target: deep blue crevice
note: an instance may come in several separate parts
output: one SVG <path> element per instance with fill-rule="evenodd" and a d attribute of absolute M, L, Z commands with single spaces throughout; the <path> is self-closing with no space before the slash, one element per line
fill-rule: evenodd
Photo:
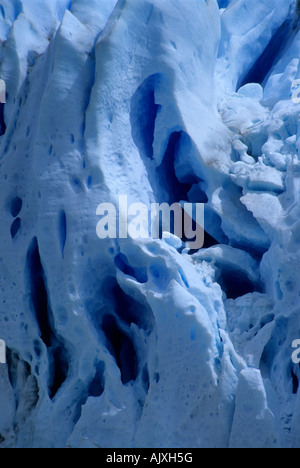
<path fill-rule="evenodd" d="M 67 353 L 66 349 L 63 343 L 55 336 L 52 337 L 51 348 L 48 354 L 52 360 L 48 359 L 51 363 L 50 370 L 50 374 L 51 378 L 49 386 L 49 395 L 51 399 L 53 399 L 62 385 L 66 380 L 68 375 L 69 367 L 69 357 Z"/>
<path fill-rule="evenodd" d="M 154 324 L 154 319 L 152 311 L 147 304 L 143 304 L 139 302 L 129 295 L 124 292 L 120 286 L 117 283 L 113 289 L 113 295 L 115 310 L 119 318 L 129 325 L 133 323 L 137 325 L 141 329 L 145 330 L 149 333 L 153 330 Z"/>
<path fill-rule="evenodd" d="M 155 129 L 155 124 L 158 113 L 160 109 L 160 105 L 156 104 L 155 99 L 155 90 L 156 84 L 159 79 L 159 75 L 152 75 L 142 83 L 142 84 L 138 89 L 132 99 L 130 116 L 131 122 L 133 140 L 142 156 L 153 160 L 153 148 Z"/>
<path fill-rule="evenodd" d="M 229 269 L 224 268 L 221 272 L 218 278 L 218 282 L 225 293 L 228 299 L 235 299 L 254 292 L 262 292 L 262 289 L 260 285 L 252 282 L 249 278 L 246 273 L 237 270 Z"/>
<path fill-rule="evenodd" d="M 27 265 L 30 281 L 30 289 L 31 299 L 42 339 L 46 346 L 49 347 L 51 343 L 52 329 L 51 329 L 48 305 L 48 296 L 46 288 L 43 268 L 41 262 L 37 240 L 35 237 L 27 254 Z"/>
<path fill-rule="evenodd" d="M 95 397 L 99 397 L 103 394 L 105 386 L 105 380 L 104 376 L 105 368 L 105 363 L 101 361 L 97 363 L 96 368 L 96 372 L 94 378 L 91 383 L 89 387 L 89 396 Z"/>
<path fill-rule="evenodd" d="M 11 201 L 10 205 L 10 209 L 11 215 L 15 218 L 18 216 L 22 209 L 22 207 L 23 203 L 21 198 L 19 197 L 14 197 Z"/>
<path fill-rule="evenodd" d="M 66 214 L 64 210 L 61 210 L 60 215 L 59 213 L 58 232 L 59 242 L 62 256 L 64 259 L 64 252 L 66 243 L 67 233 L 67 223 Z"/>
<path fill-rule="evenodd" d="M 4 117 L 4 112 L 5 104 L 1 103 L 0 104 L 0 136 L 3 136 L 5 134 L 6 130 L 6 125 Z"/>
<path fill-rule="evenodd" d="M 295 396 L 298 392 L 299 386 L 299 376 L 296 374 L 300 372 L 296 372 L 295 369 L 291 368 L 290 372 L 291 374 L 292 392 Z M 298 365 L 298 369 L 299 371 L 299 367 Z"/>
<path fill-rule="evenodd" d="M 126 256 L 124 254 L 120 253 L 115 258 L 114 262 L 117 268 L 125 274 L 134 278 L 140 283 L 144 284 L 148 281 L 147 268 L 143 267 L 139 268 L 135 268 L 131 267 Z"/>
<path fill-rule="evenodd" d="M 107 315 L 103 317 L 102 328 L 106 338 L 106 344 L 109 351 L 116 361 L 121 373 L 121 378 L 124 385 L 137 379 L 138 373 L 138 359 L 134 344 L 130 336 L 124 332 L 118 324 L 116 318 L 112 315 Z"/>
<path fill-rule="evenodd" d="M 15 238 L 20 230 L 21 226 L 21 220 L 20 218 L 16 218 L 13 223 L 12 223 L 10 232 L 11 234 L 12 239 L 16 239 Z"/>
<path fill-rule="evenodd" d="M 220 9 L 227 8 L 231 2 L 231 0 L 218 0 L 218 4 Z"/>
<path fill-rule="evenodd" d="M 101 301 L 90 315 L 101 342 L 105 339 L 104 343 L 107 349 L 114 358 L 118 367 L 119 367 L 123 384 L 135 381 L 140 377 L 140 382 L 144 389 L 148 386 L 147 381 L 148 380 L 145 368 L 141 377 L 141 374 L 144 364 L 141 360 L 145 351 L 141 353 L 140 347 L 144 346 L 139 341 L 139 347 L 136 348 L 135 338 L 138 328 L 144 336 L 146 347 L 146 341 L 155 328 L 155 319 L 152 311 L 146 301 L 144 301 L 142 295 L 140 299 L 126 293 L 120 286 L 115 277 L 107 277 L 102 286 L 99 292 Z M 90 394 L 94 396 L 96 387 L 101 389 L 101 383 L 104 378 L 104 369 L 100 366 L 95 377 L 95 381 L 90 389 Z"/>
<path fill-rule="evenodd" d="M 202 188 L 205 184 L 203 179 L 195 175 L 193 170 L 187 161 L 185 168 L 186 174 L 179 179 L 177 176 L 175 168 L 175 162 L 179 153 L 181 144 L 186 145 L 187 140 L 191 143 L 188 135 L 183 131 L 176 131 L 171 134 L 169 140 L 168 144 L 162 163 L 156 170 L 156 178 L 160 187 L 163 187 L 166 194 L 167 200 L 160 200 L 161 203 L 166 201 L 171 205 L 182 201 L 192 203 L 208 203 L 208 198 L 205 192 Z M 204 234 L 204 248 L 207 248 L 218 243 L 219 242 L 206 232 Z M 174 223 L 171 221 L 171 233 L 174 233 Z M 182 240 L 183 242 L 187 241 L 183 233 Z M 192 254 L 198 250 L 193 250 L 189 252 Z M 184 234 L 184 224 L 182 227 L 182 231 Z M 160 234 L 162 236 L 162 228 Z"/>
<path fill-rule="evenodd" d="M 49 365 L 49 395 L 52 400 L 65 381 L 67 377 L 69 369 L 69 357 L 67 351 L 63 342 L 56 332 L 54 324 L 54 320 L 48 295 L 46 277 L 42 264 L 39 249 L 37 238 L 34 238 L 28 251 L 27 258 L 27 272 L 30 295 L 32 306 L 40 333 L 41 338 L 47 348 Z"/>
<path fill-rule="evenodd" d="M 104 283 L 102 289 L 102 298 L 116 314 L 117 317 L 121 320 L 123 324 L 129 326 L 133 323 L 149 334 L 153 331 L 155 323 L 153 312 L 147 303 L 142 301 L 142 296 L 140 302 L 135 298 L 130 295 L 125 293 L 114 277 L 108 277 Z M 95 325 L 99 331 L 99 323 L 98 314 L 95 314 Z"/>
<path fill-rule="evenodd" d="M 237 89 L 238 89 L 248 83 L 258 83 L 262 84 L 277 63 L 280 59 L 283 52 L 295 36 L 295 35 L 299 30 L 299 25 L 298 18 L 296 22 L 294 17 L 288 17 L 276 31 L 265 49 L 246 76 L 239 82 Z"/>
<path fill-rule="evenodd" d="M 182 132 L 178 131 L 172 133 L 169 139 L 168 145 L 163 160 L 161 164 L 156 170 L 157 179 L 160 186 L 162 186 L 168 195 L 169 197 L 168 203 L 171 204 L 181 201 L 181 200 L 188 201 L 188 192 L 192 189 L 193 184 L 197 182 L 197 178 L 192 180 L 187 183 L 180 183 L 176 175 L 175 170 L 175 160 L 176 154 L 179 148 Z"/>
<path fill-rule="evenodd" d="M 150 385 L 150 378 L 147 364 L 146 364 L 143 369 L 142 372 L 142 381 L 143 387 L 145 391 L 146 395 L 149 391 Z"/>

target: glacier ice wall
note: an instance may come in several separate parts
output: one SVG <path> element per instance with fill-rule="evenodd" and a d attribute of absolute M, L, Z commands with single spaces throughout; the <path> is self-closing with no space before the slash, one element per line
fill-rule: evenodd
<path fill-rule="evenodd" d="M 299 106 L 291 100 L 293 83 L 300 78 L 299 2 L 292 0 L 163 0 L 0 0 L 0 76 L 7 84 L 7 100 L 0 113 L 0 198 L 2 218 L 0 229 L 0 337 L 7 346 L 7 364 L 0 364 L 0 447 L 81 447 L 300 447 L 300 367 L 292 363 L 292 341 L 300 338 L 299 287 L 300 283 L 299 176 Z M 101 202 L 115 202 L 124 193 L 131 202 L 178 202 L 182 200 L 205 203 L 205 247 L 191 256 L 177 241 L 120 239 L 98 240 L 96 208 Z"/>

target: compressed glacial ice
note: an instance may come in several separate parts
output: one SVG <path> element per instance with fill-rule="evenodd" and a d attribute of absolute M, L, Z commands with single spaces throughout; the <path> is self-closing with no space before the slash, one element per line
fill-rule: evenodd
<path fill-rule="evenodd" d="M 0 0 L 0 79 L 6 82 L 6 103 L 0 105 L 0 340 L 6 347 L 6 362 L 0 363 L 0 448 L 184 447 L 300 447 L 300 366 L 292 362 L 292 342 L 300 337 L 300 220 L 299 105 L 292 99 L 296 80 L 300 79 L 300 39 L 299 0 L 50 0 Z M 98 204 L 117 203 L 119 195 L 127 195 L 129 203 L 166 203 L 199 202 L 205 204 L 205 246 L 191 253 L 176 235 L 168 239 L 99 239 L 96 233 Z"/>

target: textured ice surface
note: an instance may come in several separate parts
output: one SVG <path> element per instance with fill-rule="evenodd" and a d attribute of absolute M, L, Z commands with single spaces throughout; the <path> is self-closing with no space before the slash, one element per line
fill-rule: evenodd
<path fill-rule="evenodd" d="M 0 108 L 0 194 L 1 212 L 0 237 L 0 339 L 5 341 L 7 364 L 0 364 L 0 447 L 300 447 L 300 366 L 292 363 L 292 342 L 300 337 L 300 220 L 299 106 L 291 100 L 294 81 L 300 78 L 299 2 L 292 0 L 118 0 L 0 0 L 0 78 L 6 81 L 7 103 Z M 126 193 L 130 202 L 170 202 L 190 201 L 205 203 L 206 242 L 204 248 L 190 256 L 179 240 L 98 240 L 96 208 L 102 202 L 115 202 Z"/>

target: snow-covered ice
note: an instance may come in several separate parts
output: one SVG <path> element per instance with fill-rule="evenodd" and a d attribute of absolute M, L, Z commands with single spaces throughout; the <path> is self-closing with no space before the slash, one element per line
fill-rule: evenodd
<path fill-rule="evenodd" d="M 0 0 L 0 79 L 6 83 L 6 103 L 0 104 L 0 339 L 5 343 L 7 364 L 0 364 L 0 448 L 187 447 L 300 447 L 300 366 L 292 361 L 293 342 L 300 338 L 300 161 L 300 104 L 294 98 L 300 77 L 300 3 L 292 0 Z M 198 252 L 190 252 L 178 237 L 165 239 L 97 238 L 97 207 L 102 203 L 117 203 L 120 195 L 127 195 L 129 203 L 205 203 L 205 245 Z"/>

